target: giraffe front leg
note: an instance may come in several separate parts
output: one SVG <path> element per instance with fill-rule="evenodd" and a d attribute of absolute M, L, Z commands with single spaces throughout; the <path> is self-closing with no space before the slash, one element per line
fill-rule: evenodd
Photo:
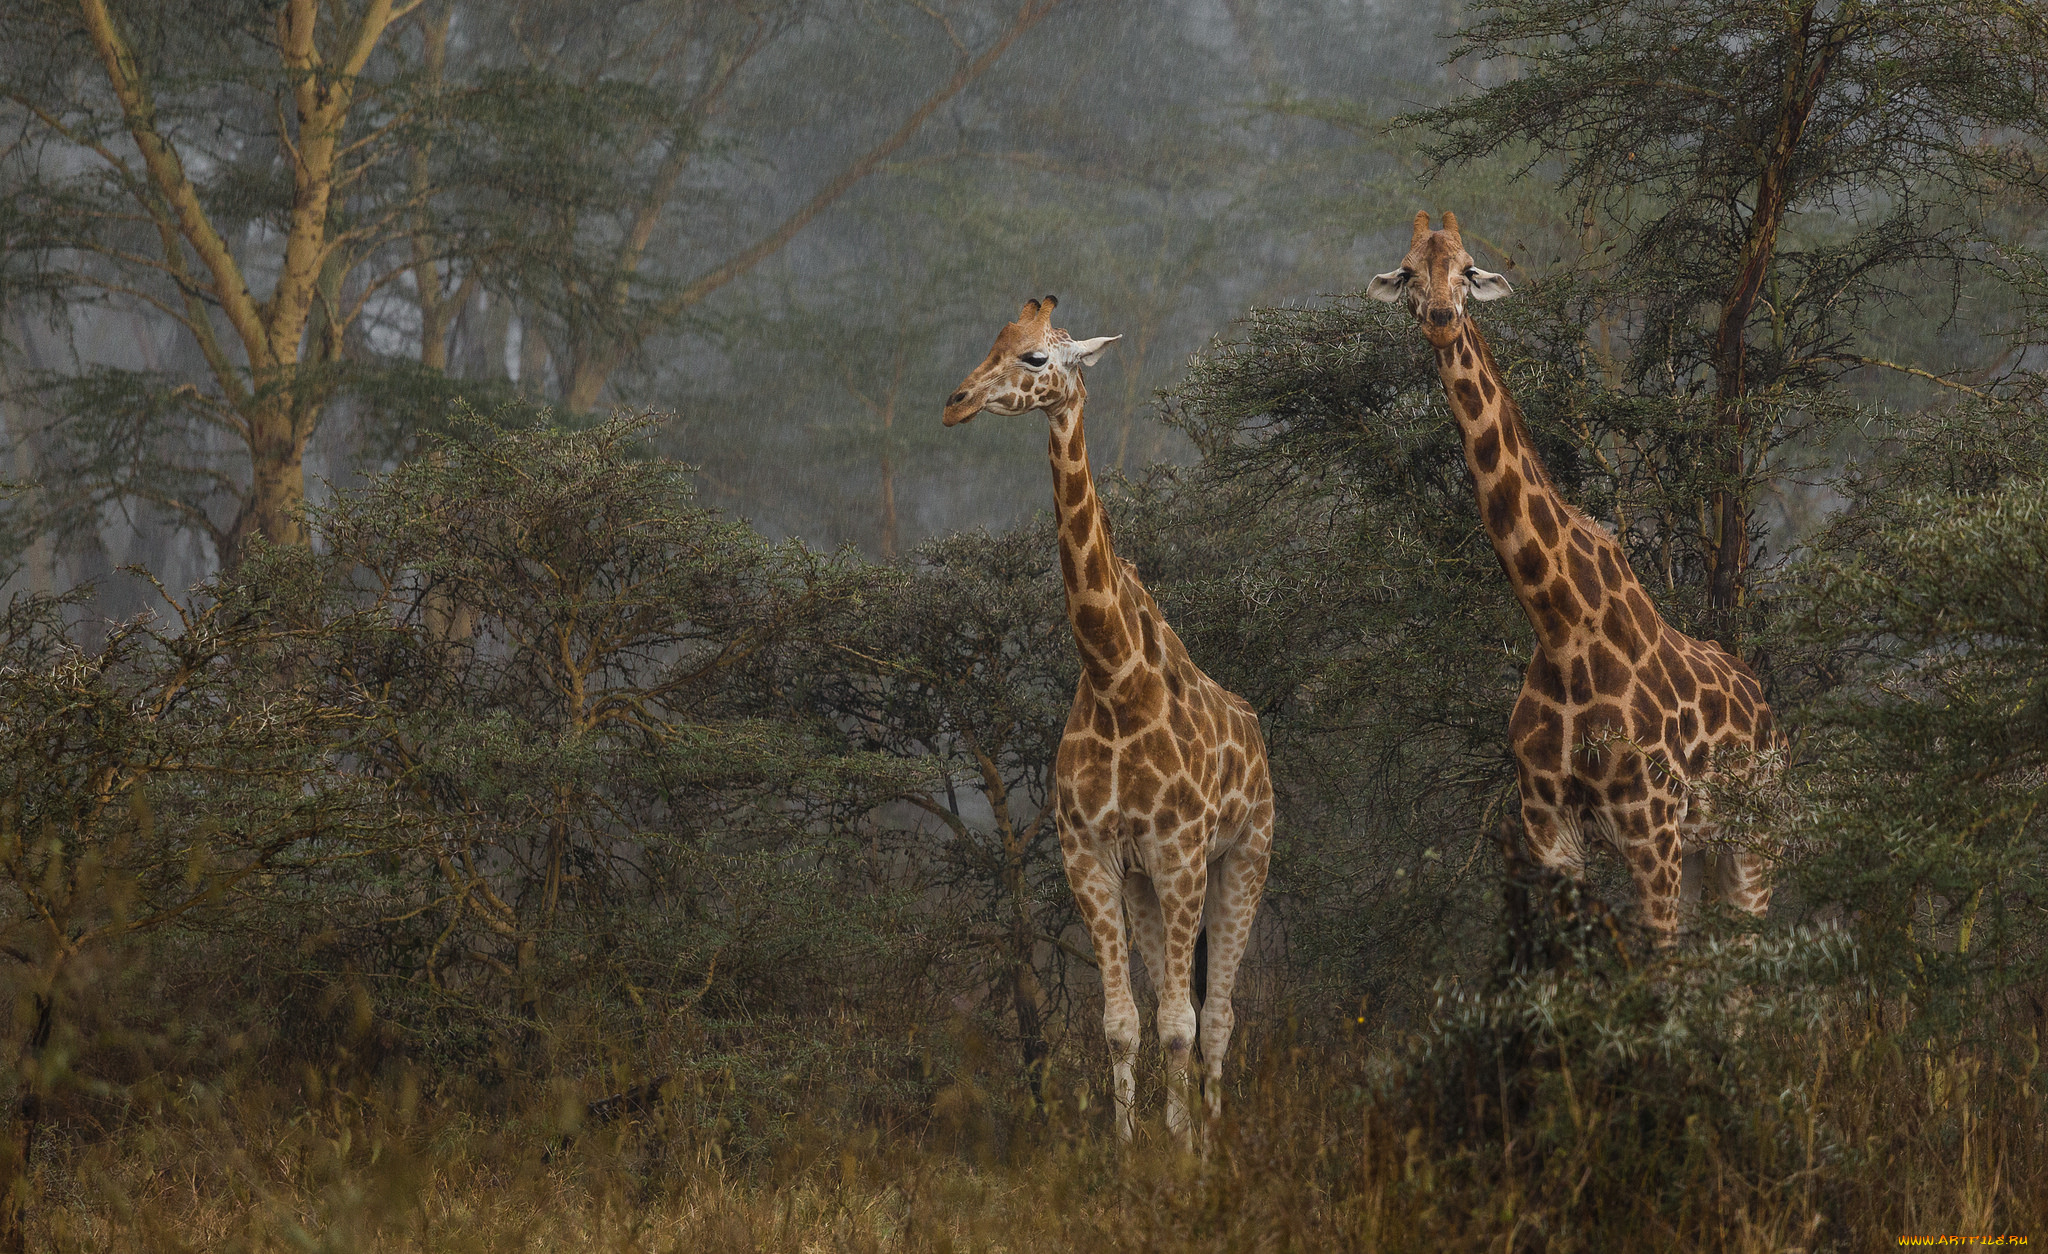
<path fill-rule="evenodd" d="M 1176 872 L 1170 884 L 1155 879 L 1164 930 L 1162 970 L 1158 978 L 1157 1025 L 1167 1071 L 1167 1125 L 1185 1148 L 1191 1144 L 1190 1090 L 1190 1062 L 1198 1027 L 1191 996 L 1192 965 L 1196 940 L 1201 930 L 1206 893 L 1207 867 L 1199 861 Z M 1198 851 L 1206 848 L 1205 842 L 1193 845 Z"/>
<path fill-rule="evenodd" d="M 1222 1113 L 1223 1067 L 1234 1025 L 1233 991 L 1235 979 L 1250 938 L 1252 925 L 1262 895 L 1269 863 L 1271 808 L 1267 805 L 1265 831 L 1250 833 L 1212 869 L 1203 922 L 1208 938 L 1208 983 L 1200 1015 L 1200 1041 L 1204 1072 L 1203 1092 L 1207 1114 L 1212 1120 Z"/>
<path fill-rule="evenodd" d="M 1729 842 L 1721 845 L 1715 863 L 1715 887 L 1717 899 L 1760 919 L 1767 912 L 1772 892 L 1770 877 L 1770 859 L 1764 851 L 1753 847 Z"/>
<path fill-rule="evenodd" d="M 1681 877 L 1682 867 L 1680 825 L 1675 819 L 1654 826 L 1645 812 L 1639 811 L 1616 817 L 1643 923 L 1651 930 L 1656 948 L 1665 949 L 1676 943 L 1681 913 Z"/>
<path fill-rule="evenodd" d="M 1121 890 L 1121 876 L 1087 853 L 1068 853 L 1066 871 L 1079 911 L 1089 932 L 1100 971 L 1104 1000 L 1104 1030 L 1111 1057 L 1116 1130 L 1120 1141 L 1129 1142 L 1133 1137 L 1134 1062 L 1139 1042 L 1139 1014 L 1131 991 L 1128 944 Z"/>
<path fill-rule="evenodd" d="M 1523 770 L 1521 793 L 1521 812 L 1524 825 L 1526 854 L 1536 865 L 1568 876 L 1583 881 L 1585 853 L 1583 842 L 1575 822 L 1571 822 L 1557 804 L 1543 799 L 1528 781 L 1528 772 Z"/>

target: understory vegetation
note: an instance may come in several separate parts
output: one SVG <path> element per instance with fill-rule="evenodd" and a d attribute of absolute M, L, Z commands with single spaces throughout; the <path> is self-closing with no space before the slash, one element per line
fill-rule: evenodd
<path fill-rule="evenodd" d="M 1107 1136 L 1090 952 L 1067 895 L 1043 801 L 1074 666 L 1046 529 L 951 537 L 892 567 L 767 541 L 692 504 L 686 471 L 636 451 L 650 420 L 622 416 L 582 430 L 462 419 L 441 447 L 314 518 L 322 550 L 275 549 L 83 647 L 60 599 L 16 598 L 5 624 L 7 953 L 17 1015 L 12 1198 L 25 1235 L 50 1248 L 489 1248 L 584 1239 L 617 1248 L 1032 1248 L 1505 1242 L 1510 1248 L 1857 1248 L 1911 1230 L 2028 1231 L 2048 1190 L 2041 1134 L 2048 753 L 2048 489 L 2019 438 L 1984 460 L 1954 438 L 2000 416 L 1953 410 L 1899 429 L 1884 463 L 1843 482 L 1851 503 L 1780 578 L 1756 630 L 1781 665 L 1774 697 L 1802 731 L 1784 788 L 1716 798 L 1730 826 L 1780 834 L 1779 897 L 1767 924 L 1708 914 L 1677 951 L 1653 953 L 1612 890 L 1550 882 L 1515 861 L 1507 764 L 1494 725 L 1516 682 L 1513 606 L 1480 560 L 1460 483 L 1427 467 L 1448 428 L 1376 306 L 1316 314 L 1357 345 L 1337 369 L 1311 353 L 1290 393 L 1362 396 L 1390 420 L 1308 477 L 1233 455 L 1117 490 L 1118 535 L 1197 654 L 1266 715 L 1286 830 L 1240 1007 L 1245 1046 L 1211 1153 L 1181 1161 L 1156 1128 L 1126 1157 Z M 1252 344 L 1196 371 L 1189 406 L 1275 382 Z"/>

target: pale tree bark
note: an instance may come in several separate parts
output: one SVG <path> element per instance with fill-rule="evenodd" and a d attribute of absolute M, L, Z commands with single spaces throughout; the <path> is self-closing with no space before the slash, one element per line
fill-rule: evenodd
<path fill-rule="evenodd" d="M 247 445 L 250 482 L 236 518 L 217 538 L 223 563 L 231 564 L 254 535 L 281 545 L 303 545 L 304 451 L 324 406 L 302 386 L 306 354 L 326 363 L 337 359 L 348 314 L 339 307 L 341 238 L 330 215 L 346 158 L 342 137 L 354 105 L 356 82 L 385 34 L 421 1 L 369 0 L 351 26 L 325 41 L 337 54 L 330 58 L 318 36 L 323 17 L 333 27 L 345 10 L 313 0 L 288 0 L 276 14 L 277 45 L 297 128 L 277 137 L 291 171 L 292 191 L 278 276 L 267 298 L 252 293 L 243 268 L 207 210 L 179 152 L 160 128 L 151 85 L 106 0 L 79 0 L 84 26 L 122 110 L 125 127 L 140 154 L 149 195 L 140 199 L 155 221 L 163 250 L 162 264 L 180 288 L 185 307 L 182 321 L 194 335 L 226 403 L 229 423 Z M 130 173 L 125 161 L 102 150 L 101 156 Z M 233 340 L 218 333 L 215 309 Z M 312 326 L 317 308 L 325 324 Z"/>
<path fill-rule="evenodd" d="M 1794 162 L 1808 120 L 1835 61 L 1852 34 L 1846 24 L 1816 28 L 1815 6 L 1810 4 L 1798 13 L 1797 46 L 1803 54 L 1788 66 L 1781 87 L 1777 121 L 1761 164 L 1748 229 L 1731 287 L 1719 311 L 1712 357 L 1715 380 L 1715 404 L 1722 447 L 1724 482 L 1715 492 L 1709 508 L 1708 603 L 1718 612 L 1717 637 L 1732 653 L 1739 649 L 1739 634 L 1733 613 L 1743 605 L 1751 546 L 1748 511 L 1751 501 L 1743 483 L 1749 473 L 1748 446 L 1752 436 L 1752 412 L 1745 370 L 1748 325 L 1775 255 L 1794 180 Z"/>
<path fill-rule="evenodd" d="M 411 270 L 420 317 L 420 361 L 422 366 L 444 372 L 448 369 L 452 339 L 459 317 L 475 294 L 481 271 L 474 263 L 463 268 L 459 278 L 434 225 L 430 202 L 434 187 L 431 140 L 425 140 L 410 151 L 408 177 L 414 219 L 410 242 Z M 433 95 L 444 85 L 449 33 L 455 9 L 449 5 L 436 17 L 419 22 L 422 43 L 421 72 L 424 90 Z"/>

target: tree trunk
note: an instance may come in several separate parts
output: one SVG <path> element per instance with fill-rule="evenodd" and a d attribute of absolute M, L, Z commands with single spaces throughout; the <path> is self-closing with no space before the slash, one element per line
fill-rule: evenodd
<path fill-rule="evenodd" d="M 1748 495 L 1744 483 L 1752 424 L 1745 373 L 1746 329 L 1775 256 L 1776 240 L 1789 205 L 1795 159 L 1805 126 L 1844 37 L 1837 28 L 1826 29 L 1817 48 L 1812 47 L 1814 10 L 1810 5 L 1801 12 L 1794 36 L 1798 54 L 1785 71 L 1778 122 L 1767 151 L 1762 152 L 1754 208 L 1731 288 L 1720 311 L 1713 352 L 1716 415 L 1724 480 L 1711 501 L 1708 601 L 1716 616 L 1715 635 L 1727 650 L 1738 653 L 1740 631 L 1736 613 L 1744 602 L 1751 548 Z"/>
<path fill-rule="evenodd" d="M 304 502 L 303 447 L 293 429 L 295 424 L 288 402 L 279 399 L 252 414 L 249 447 L 252 464 L 251 484 L 239 513 L 226 536 L 218 558 L 226 569 L 238 565 L 249 538 L 259 535 L 273 545 L 302 546 L 308 542 L 301 514 Z"/>
<path fill-rule="evenodd" d="M 51 1034 L 54 994 L 40 992 L 33 994 L 34 1023 L 21 1049 L 17 1068 L 22 1092 L 16 1110 L 15 1125 L 0 1152 L 0 1223 L 0 1254 L 19 1254 L 26 1250 L 29 1196 L 32 1185 L 31 1156 L 43 1115 L 41 1089 L 40 1058 Z"/>

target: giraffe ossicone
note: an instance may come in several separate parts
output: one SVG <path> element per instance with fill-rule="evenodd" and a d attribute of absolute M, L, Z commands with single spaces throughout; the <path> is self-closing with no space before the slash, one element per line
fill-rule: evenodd
<path fill-rule="evenodd" d="M 1404 301 L 1433 348 L 1452 416 L 1459 427 L 1485 530 L 1538 639 L 1509 726 L 1529 854 L 1543 865 L 1582 877 L 1589 843 L 1608 843 L 1628 864 L 1643 919 L 1665 944 L 1677 935 L 1683 860 L 1704 854 L 1718 842 L 1703 789 L 1718 778 L 1763 777 L 1783 743 L 1754 672 L 1716 644 L 1688 638 L 1659 617 L 1616 537 L 1560 497 L 1466 304 L 1510 295 L 1505 277 L 1479 269 L 1464 247 L 1456 217 L 1446 211 L 1439 231 L 1420 212 L 1400 268 L 1373 278 L 1366 293 L 1382 302 Z M 1768 849 L 1749 844 L 1717 848 L 1714 888 L 1727 903 L 1760 917 L 1770 901 Z"/>
<path fill-rule="evenodd" d="M 1199 1043 L 1208 1114 L 1220 1113 L 1223 1063 L 1234 1023 L 1232 996 L 1268 871 L 1274 818 L 1273 792 L 1257 715 L 1246 701 L 1223 688 L 1196 667 L 1130 563 L 1117 556 L 1087 460 L 1082 367 L 1094 363 L 1116 336 L 1077 341 L 1050 324 L 1056 298 L 1029 301 L 945 404 L 945 426 L 967 422 L 984 409 L 1003 415 L 1046 412 L 1065 603 L 1083 668 L 1054 769 L 1054 813 L 1066 874 L 1094 946 L 1104 990 L 1104 1030 L 1112 1052 L 1116 1128 L 1121 1139 L 1131 1139 L 1140 1020 L 1131 987 L 1130 950 L 1134 940 L 1158 993 L 1157 1028 L 1168 1065 L 1167 1123 L 1184 1144 L 1191 1139 L 1190 1060 Z M 1207 938 L 1207 985 L 1198 1018 L 1192 990 L 1197 944 Z"/>

